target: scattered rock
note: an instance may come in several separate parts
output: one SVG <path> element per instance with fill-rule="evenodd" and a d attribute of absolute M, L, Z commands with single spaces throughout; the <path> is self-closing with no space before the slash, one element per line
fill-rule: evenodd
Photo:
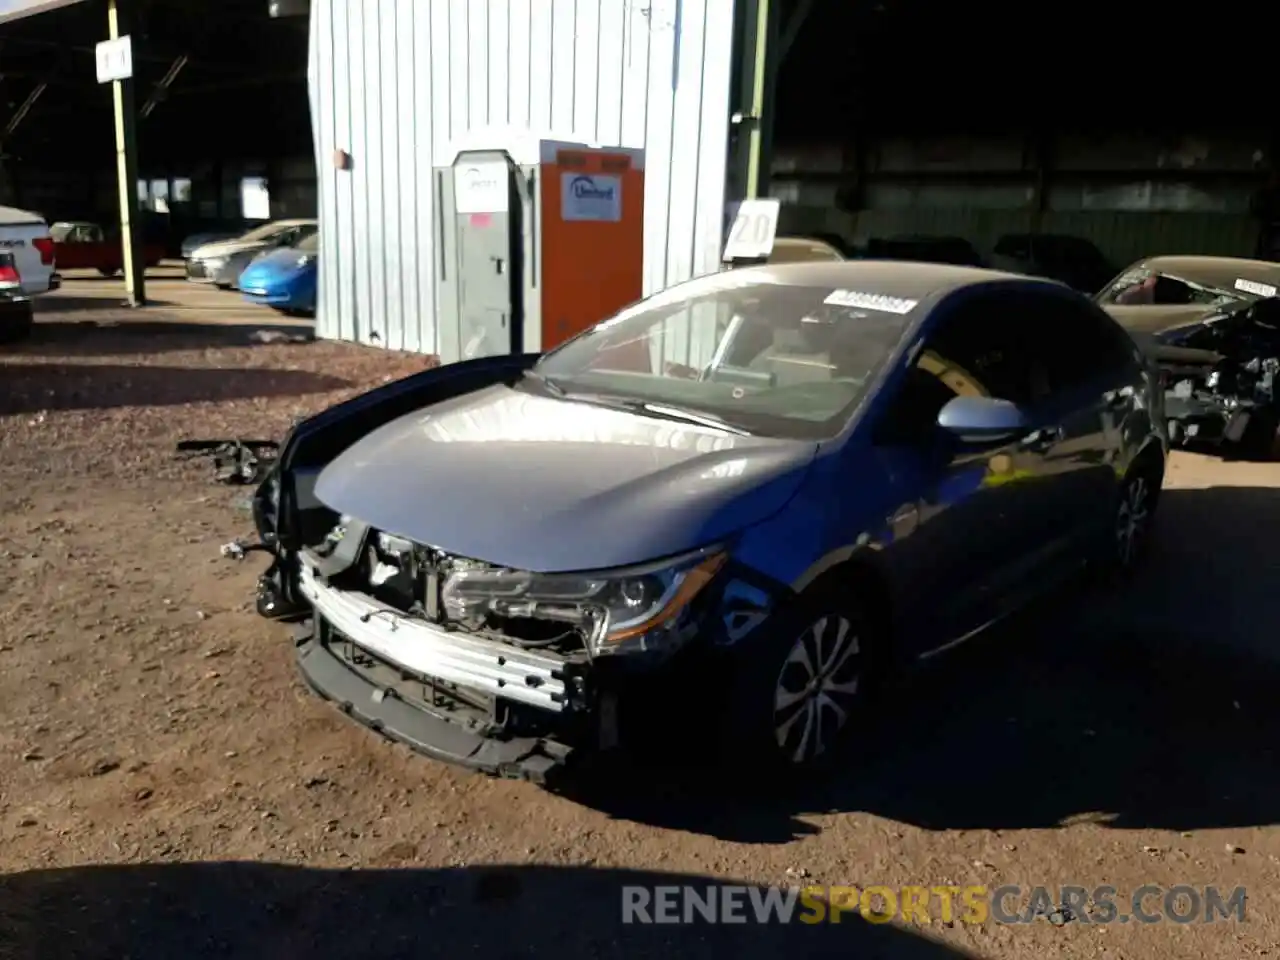
<path fill-rule="evenodd" d="M 37 749 L 33 749 L 26 751 L 22 756 L 23 761 L 39 761 L 44 759 L 43 754 Z"/>
<path fill-rule="evenodd" d="M 90 774 L 96 777 L 108 774 L 120 768 L 121 764 L 117 761 L 104 759 L 97 762 L 90 768 Z"/>
<path fill-rule="evenodd" d="M 18 822 L 18 827 L 33 827 L 38 825 L 38 821 L 33 817 L 27 816 L 20 819 Z"/>
<path fill-rule="evenodd" d="M 1230 854 L 1241 854 L 1245 853 L 1244 848 L 1230 843 L 1226 843 L 1225 848 L 1226 852 Z"/>
<path fill-rule="evenodd" d="M 134 799 L 140 802 L 150 799 L 153 795 L 153 789 L 144 787 L 136 791 L 134 795 Z"/>
<path fill-rule="evenodd" d="M 804 868 L 789 867 L 786 871 L 786 875 L 793 878 L 797 878 L 801 879 L 808 878 L 810 874 L 808 870 Z"/>

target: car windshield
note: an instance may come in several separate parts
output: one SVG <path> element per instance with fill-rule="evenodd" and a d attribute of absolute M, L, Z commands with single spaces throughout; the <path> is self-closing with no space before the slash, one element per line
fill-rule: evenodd
<path fill-rule="evenodd" d="M 911 327 L 918 303 L 871 289 L 847 290 L 824 286 L 784 284 L 727 273 L 709 286 L 703 280 L 667 290 L 627 309 L 547 354 L 534 366 L 528 387 L 590 402 L 613 403 L 655 414 L 648 406 L 662 407 L 669 418 L 698 417 L 752 434 L 799 439 L 821 439 L 837 435 Z"/>
<path fill-rule="evenodd" d="M 302 237 L 295 245 L 295 249 L 305 253 L 316 253 L 319 249 L 319 235 L 318 230 L 313 229 Z"/>
<path fill-rule="evenodd" d="M 1173 305 L 1192 304 L 1210 306 L 1223 306 L 1228 304 L 1246 302 L 1256 299 L 1245 292 L 1226 290 L 1147 268 L 1135 268 L 1122 273 L 1098 295 L 1098 303 L 1105 305 Z"/>

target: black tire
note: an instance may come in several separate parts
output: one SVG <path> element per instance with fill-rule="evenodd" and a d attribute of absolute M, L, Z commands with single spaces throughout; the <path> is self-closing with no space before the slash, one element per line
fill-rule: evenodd
<path fill-rule="evenodd" d="M 0 344 L 7 344 L 16 343 L 27 339 L 32 334 L 33 320 L 31 313 L 27 313 L 25 317 L 15 323 L 0 324 Z"/>
<path fill-rule="evenodd" d="M 1280 461 L 1280 411 L 1273 408 L 1263 408 L 1254 413 L 1249 422 L 1239 444 L 1239 451 L 1245 459 L 1267 462 Z"/>
<path fill-rule="evenodd" d="M 104 277 L 112 277 L 120 272 L 120 268 L 115 268 L 99 267 L 98 272 Z"/>
<path fill-rule="evenodd" d="M 872 613 L 872 607 L 844 582 L 842 591 L 831 582 L 810 589 L 740 649 L 726 718 L 725 743 L 728 753 L 754 775 L 763 769 L 785 777 L 818 772 L 843 752 L 853 732 L 863 726 L 863 719 L 883 680 L 888 645 L 883 626 Z"/>
<path fill-rule="evenodd" d="M 1159 454 L 1149 453 L 1141 456 L 1132 464 L 1117 489 L 1111 520 L 1103 543 L 1099 545 L 1096 567 L 1104 580 L 1122 581 L 1128 578 L 1141 564 L 1148 552 L 1164 474 L 1164 464 Z"/>
<path fill-rule="evenodd" d="M 222 290 L 229 290 L 233 287 L 231 284 L 219 283 L 215 283 L 214 285 L 217 289 Z"/>

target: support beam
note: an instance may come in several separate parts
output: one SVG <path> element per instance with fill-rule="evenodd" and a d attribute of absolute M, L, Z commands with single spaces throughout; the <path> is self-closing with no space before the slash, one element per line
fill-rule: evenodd
<path fill-rule="evenodd" d="M 15 112 L 0 134 L 0 142 L 4 142 L 13 134 L 34 105 L 47 88 L 48 84 L 40 81 Z"/>
<path fill-rule="evenodd" d="M 735 54 L 738 68 L 735 72 L 740 80 L 740 110 L 733 116 L 736 132 L 731 163 L 732 179 L 726 200 L 751 199 L 767 196 L 772 157 L 773 116 L 776 85 L 778 40 L 778 21 L 776 0 L 748 0 L 740 5 L 739 46 Z"/>
<path fill-rule="evenodd" d="M 788 17 L 779 39 L 777 59 L 779 64 L 784 62 L 799 35 L 815 4 L 815 0 L 797 0 L 796 6 Z"/>
<path fill-rule="evenodd" d="M 145 266 L 137 223 L 139 208 L 137 196 L 137 174 L 136 111 L 134 93 L 134 79 L 112 81 L 121 228 L 121 237 L 127 299 L 127 306 L 138 307 L 145 305 Z M 128 34 L 122 9 L 134 0 L 108 0 L 108 30 L 110 39 L 117 39 Z"/>
<path fill-rule="evenodd" d="M 185 55 L 181 55 L 175 59 L 161 80 L 156 84 L 140 112 L 140 117 L 145 118 L 149 117 L 159 102 L 167 98 L 168 90 L 187 63 L 189 58 Z"/>

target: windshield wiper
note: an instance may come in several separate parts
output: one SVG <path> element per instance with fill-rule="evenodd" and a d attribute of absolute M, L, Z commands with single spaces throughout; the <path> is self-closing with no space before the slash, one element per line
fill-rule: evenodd
<path fill-rule="evenodd" d="M 566 399 L 635 413 L 660 419 L 686 423 L 720 430 L 747 437 L 749 432 L 718 417 L 708 414 L 703 414 L 638 399 L 603 394 L 571 392 L 563 395 Z"/>

